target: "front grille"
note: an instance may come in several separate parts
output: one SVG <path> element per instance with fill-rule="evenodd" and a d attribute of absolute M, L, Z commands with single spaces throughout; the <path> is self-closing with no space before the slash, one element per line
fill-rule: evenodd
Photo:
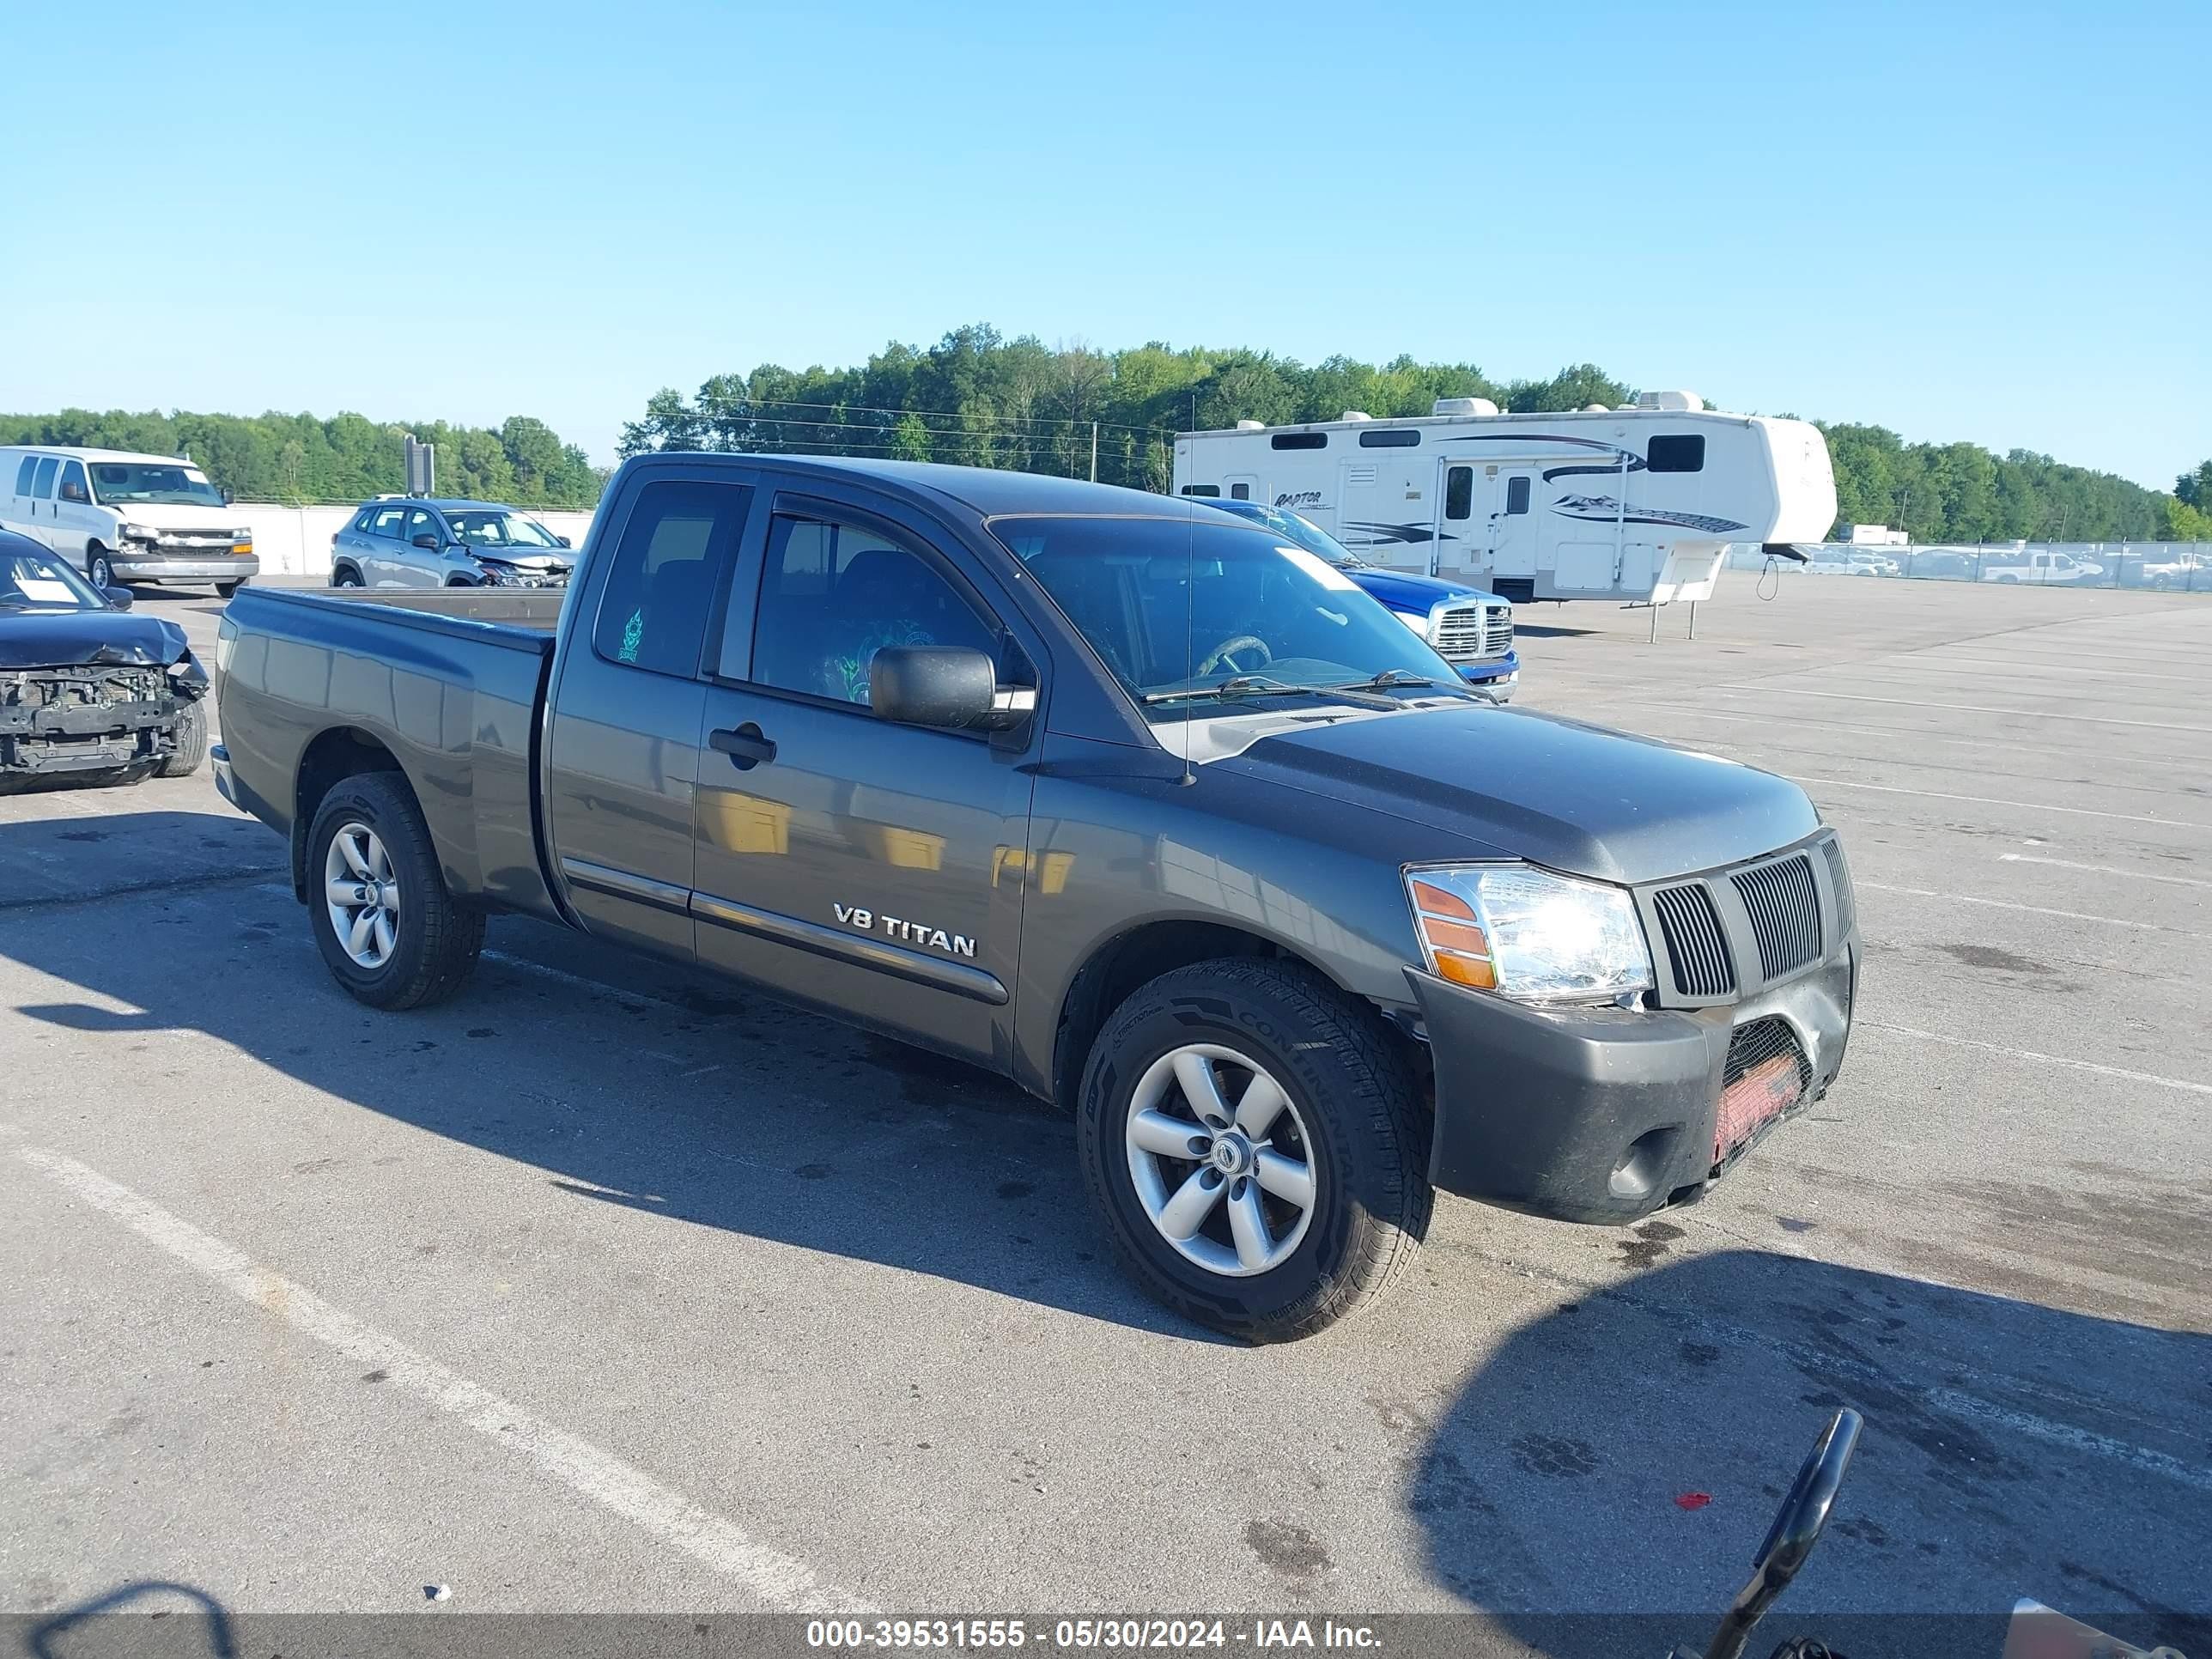
<path fill-rule="evenodd" d="M 1485 619 L 1484 647 L 1486 654 L 1494 657 L 1504 655 L 1513 646 L 1514 627 L 1511 608 L 1508 605 L 1500 605 L 1487 607 Z"/>
<path fill-rule="evenodd" d="M 1722 927 L 1711 893 L 1702 883 L 1690 883 L 1658 890 L 1652 898 L 1666 951 L 1671 963 L 1677 993 L 1687 997 L 1715 997 L 1725 995 L 1735 989 L 1735 978 Z"/>
<path fill-rule="evenodd" d="M 228 553 L 233 546 L 248 538 L 229 532 L 169 531 L 161 532 L 155 544 L 161 551 L 187 553 Z"/>
<path fill-rule="evenodd" d="M 1761 1128 L 1802 1103 L 1810 1085 L 1810 1072 L 1792 1027 L 1783 1018 L 1768 1017 L 1749 1022 L 1734 1030 L 1724 1066 L 1722 1096 L 1717 1113 L 1713 1151 L 1714 1174 L 1744 1148 Z"/>
<path fill-rule="evenodd" d="M 1854 898 L 1850 879 L 1839 840 L 1832 836 L 1821 845 L 1827 861 L 1834 898 L 1837 934 L 1839 939 L 1850 934 L 1855 921 Z"/>
<path fill-rule="evenodd" d="M 1476 660 L 1498 653 L 1488 647 L 1486 640 L 1485 606 L 1477 601 L 1447 608 L 1436 616 L 1431 638 L 1432 646 L 1446 660 L 1455 664 Z M 1508 611 L 1508 635 L 1510 627 Z"/>
<path fill-rule="evenodd" d="M 1808 855 L 1800 853 L 1778 861 L 1736 872 L 1731 879 L 1749 915 L 1765 978 L 1770 981 L 1791 973 L 1814 959 L 1820 951 L 1821 929 L 1817 891 Z"/>

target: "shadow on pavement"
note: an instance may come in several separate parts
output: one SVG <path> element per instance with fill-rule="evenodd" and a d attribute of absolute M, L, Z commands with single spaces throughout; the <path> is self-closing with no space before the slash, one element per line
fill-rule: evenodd
<path fill-rule="evenodd" d="M 1430 1430 L 1410 1464 L 1408 1505 L 1425 1528 L 1435 1575 L 1535 1650 L 1577 1659 L 1702 1644 L 1738 1588 L 1801 1460 L 1836 1407 L 1863 1413 L 1866 1432 L 1822 1541 L 1749 1648 L 1765 1655 L 1785 1635 L 1811 1634 L 1846 1653 L 1999 1654 L 2006 1613 L 2026 1595 L 2148 1647 L 2160 1640 L 2194 1655 L 2212 1650 L 2212 1337 L 2149 1328 L 1777 1253 L 1735 1249 L 1662 1266 L 1556 1310 L 1512 1335 Z M 1960 1607 L 1960 1586 L 1978 1586 L 1978 1607 Z M 1559 1619 L 1560 1607 L 1606 1616 Z"/>
<path fill-rule="evenodd" d="M 366 1109 L 545 1170 L 555 1186 L 579 1199 L 933 1275 L 1191 1341 L 1222 1341 L 1152 1304 L 1120 1273 L 1088 1213 L 1066 1118 L 993 1074 L 803 1013 L 741 988 L 533 921 L 495 919 L 477 975 L 453 1000 L 437 1009 L 391 1016 L 360 1007 L 331 982 L 280 872 L 257 883 L 147 894 L 132 913 L 137 949 L 88 946 L 77 904 L 7 912 L 0 952 L 140 1012 L 64 1000 L 17 1010 L 50 1025 L 100 1036 L 190 1029 L 232 1044 L 262 1065 Z M 95 827 L 120 844 L 144 848 L 200 837 L 204 815 L 167 812 L 103 816 Z M 51 824 L 0 821 L 0 884 L 46 849 Z M 573 1040 L 549 1055 L 545 1039 L 556 1024 Z M 283 843 L 252 825 L 274 863 Z"/>

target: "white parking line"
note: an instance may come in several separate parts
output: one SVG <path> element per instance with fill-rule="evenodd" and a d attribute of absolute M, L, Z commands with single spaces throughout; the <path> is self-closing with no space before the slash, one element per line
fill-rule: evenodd
<path fill-rule="evenodd" d="M 728 1518 L 702 1508 L 616 1455 L 553 1425 L 318 1297 L 301 1285 L 256 1264 L 246 1255 L 80 1162 L 56 1152 L 24 1148 L 17 1156 L 61 1187 L 245 1300 L 363 1365 L 384 1371 L 391 1386 L 404 1389 L 535 1464 L 543 1472 L 753 1592 L 774 1609 L 839 1612 L 859 1605 L 819 1580 L 810 1566 L 754 1539 Z"/>
<path fill-rule="evenodd" d="M 1948 1045 L 1969 1048 L 2033 1063 L 2051 1065 L 2211 1097 L 2212 1085 L 2159 1075 L 1917 1029 L 1861 1018 L 1856 1024 L 1862 1028 Z"/>
<path fill-rule="evenodd" d="M 2199 830 L 2212 830 L 2212 826 L 2192 821 L 2066 806 L 2040 802 L 2032 803 L 2003 799 L 1794 775 L 1793 781 L 1802 785 L 1818 785 L 1978 804 L 1996 805 L 2038 812 L 2053 812 Z"/>
<path fill-rule="evenodd" d="M 2212 726 L 2158 721 L 2063 714 L 2040 708 L 2032 710 L 1947 702 L 1934 704 L 1921 699 L 1886 697 L 1865 694 L 1826 691 L 1805 688 L 1732 683 L 1717 685 L 1711 689 L 1761 695 L 1782 694 L 1893 705 L 1942 712 L 1978 712 L 1996 714 L 2027 714 L 2038 720 L 2057 720 L 2212 734 Z"/>
<path fill-rule="evenodd" d="M 2106 916 L 1948 892 L 1891 884 L 1855 878 L 1853 884 L 1856 890 L 1869 890 L 2003 909 L 2073 921 L 2089 921 L 2134 930 L 2172 933 L 2191 937 L 2206 937 L 2197 931 Z"/>
<path fill-rule="evenodd" d="M 1998 855 L 1999 861 L 2027 863 L 2192 887 L 2212 889 L 2212 881 L 2138 871 L 2046 857 L 2008 853 Z"/>

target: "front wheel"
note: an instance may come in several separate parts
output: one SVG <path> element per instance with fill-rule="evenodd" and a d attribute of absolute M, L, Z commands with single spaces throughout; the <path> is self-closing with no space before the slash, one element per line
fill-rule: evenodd
<path fill-rule="evenodd" d="M 1093 1048 L 1080 1095 L 1078 1142 L 1091 1198 L 1132 1276 L 1170 1308 L 1211 1328 L 1255 1342 L 1294 1340 L 1314 1334 L 1378 1297 L 1411 1261 L 1426 1229 L 1433 1196 L 1426 1176 L 1427 1121 L 1413 1079 L 1376 1015 L 1306 969 L 1277 962 L 1224 958 L 1174 971 L 1142 986 L 1115 1012 Z"/>
<path fill-rule="evenodd" d="M 226 601 L 234 597 L 242 584 L 240 580 L 216 581 L 213 585 L 215 592 L 219 598 Z"/>
<path fill-rule="evenodd" d="M 112 559 L 104 550 L 95 546 L 89 552 L 87 563 L 88 580 L 93 586 L 102 591 L 117 585 Z"/>
<path fill-rule="evenodd" d="M 204 762 L 208 750 L 209 734 L 204 702 L 196 700 L 182 703 L 178 709 L 173 750 L 157 764 L 155 775 L 165 778 L 182 777 L 195 772 Z"/>
<path fill-rule="evenodd" d="M 311 928 L 331 975 L 356 1000 L 380 1009 L 401 1010 L 441 1001 L 462 985 L 477 962 L 485 927 L 483 913 L 457 906 L 447 890 L 419 807 L 398 775 L 372 772 L 345 779 L 332 788 L 317 811 L 307 840 L 306 871 Z"/>

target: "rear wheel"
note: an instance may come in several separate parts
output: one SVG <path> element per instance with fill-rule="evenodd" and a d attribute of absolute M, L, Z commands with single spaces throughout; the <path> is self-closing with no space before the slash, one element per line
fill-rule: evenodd
<path fill-rule="evenodd" d="M 204 702 L 197 700 L 182 703 L 179 708 L 175 731 L 175 748 L 157 766 L 154 775 L 164 778 L 184 777 L 198 769 L 206 758 L 209 738 Z"/>
<path fill-rule="evenodd" d="M 466 980 L 480 953 L 484 927 L 483 913 L 456 905 L 447 888 L 418 806 L 396 774 L 372 773 L 345 779 L 331 789 L 317 812 L 308 836 L 306 869 L 311 930 L 333 975 L 352 996 L 373 1007 L 399 1011 L 446 999 Z"/>
<path fill-rule="evenodd" d="M 1279 963 L 1229 958 L 1179 969 L 1144 985 L 1115 1012 L 1092 1049 L 1080 1096 L 1078 1139 L 1091 1195 L 1129 1271 L 1158 1298 L 1200 1323 L 1256 1342 L 1310 1335 L 1379 1297 L 1413 1258 L 1431 1215 L 1425 1117 L 1411 1076 L 1373 1013 L 1305 969 Z"/>
<path fill-rule="evenodd" d="M 112 559 L 106 550 L 94 544 L 88 551 L 87 564 L 87 578 L 94 587 L 103 590 L 117 585 Z"/>
<path fill-rule="evenodd" d="M 332 586 L 343 588 L 360 588 L 364 585 L 358 571 L 349 566 L 340 566 L 333 572 Z"/>

